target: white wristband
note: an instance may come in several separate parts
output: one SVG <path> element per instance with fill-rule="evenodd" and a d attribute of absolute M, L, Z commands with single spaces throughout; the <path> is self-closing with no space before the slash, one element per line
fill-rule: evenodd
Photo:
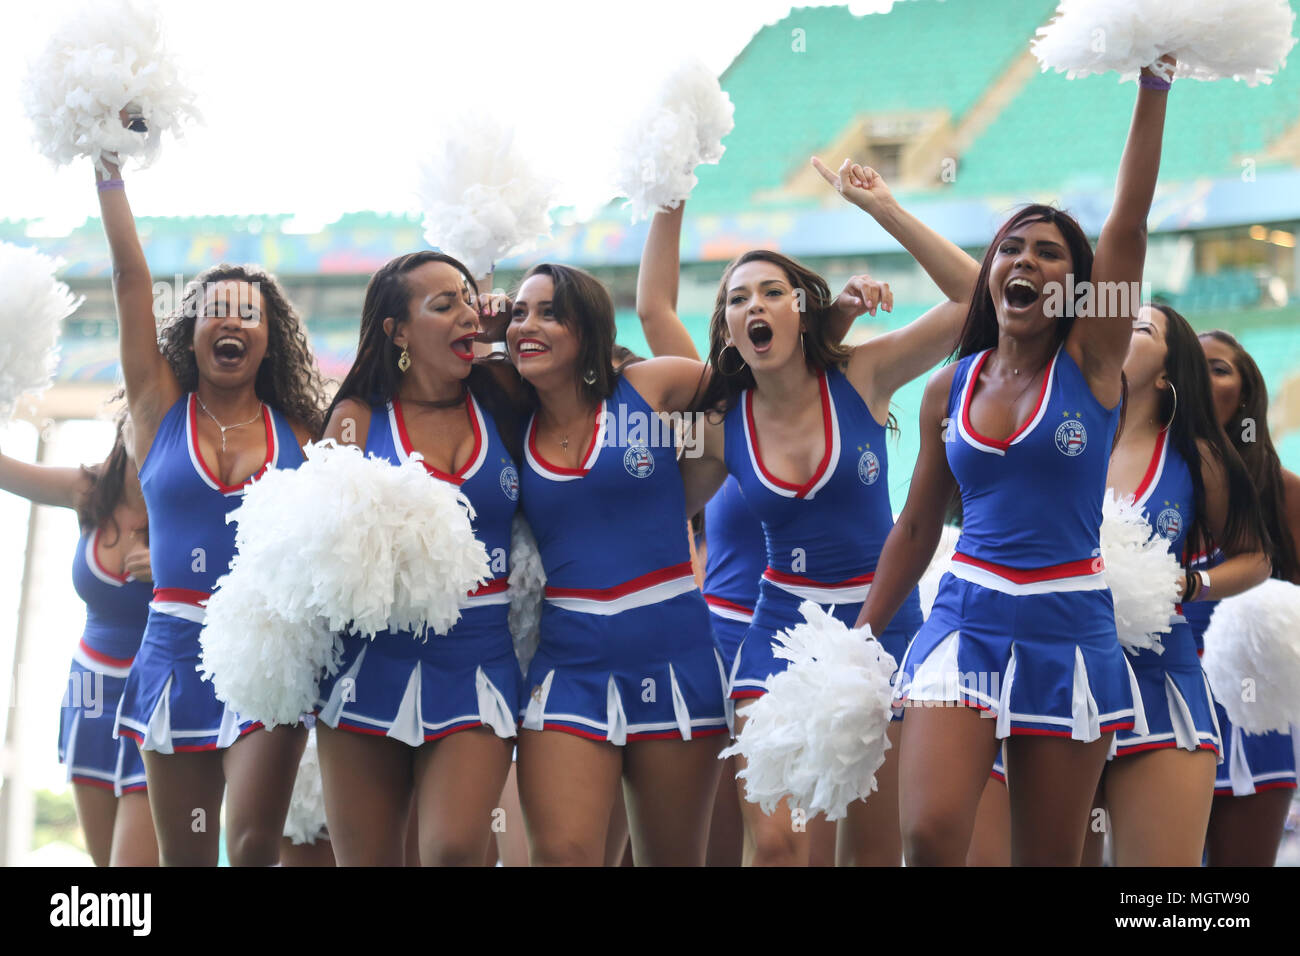
<path fill-rule="evenodd" d="M 1197 573 L 1201 582 L 1201 588 L 1200 592 L 1197 596 L 1199 600 L 1210 591 L 1211 587 L 1209 572 L 1205 570 L 1199 570 Z"/>

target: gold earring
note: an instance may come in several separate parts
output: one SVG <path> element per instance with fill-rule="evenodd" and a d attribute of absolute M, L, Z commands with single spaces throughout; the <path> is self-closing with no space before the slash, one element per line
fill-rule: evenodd
<path fill-rule="evenodd" d="M 745 368 L 747 364 L 739 352 L 738 348 L 733 345 L 727 345 L 719 354 L 717 363 L 719 372 L 727 377 L 739 374 Z M 732 350 L 740 359 L 740 366 L 734 370 L 729 371 L 722 368 L 722 356 L 727 354 L 728 350 Z"/>
<path fill-rule="evenodd" d="M 397 363 L 399 370 L 403 373 L 407 372 L 411 365 L 411 359 L 408 347 L 404 345 Z"/>
<path fill-rule="evenodd" d="M 1169 421 L 1164 425 L 1165 430 L 1171 426 L 1176 415 L 1178 400 L 1177 392 L 1173 382 L 1169 381 L 1169 387 L 1173 393 L 1173 409 L 1169 418 Z"/>
<path fill-rule="evenodd" d="M 597 380 L 597 375 L 594 369 L 589 369 L 583 376 L 583 381 L 586 385 L 591 386 L 595 384 Z"/>

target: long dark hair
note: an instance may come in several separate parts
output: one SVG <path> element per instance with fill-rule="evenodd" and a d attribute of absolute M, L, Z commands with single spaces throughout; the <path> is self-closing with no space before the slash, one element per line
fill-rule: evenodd
<path fill-rule="evenodd" d="M 1268 427 L 1269 398 L 1266 383 L 1257 365 L 1235 337 L 1226 331 L 1216 330 L 1200 333 L 1200 337 L 1209 337 L 1227 346 L 1232 352 L 1232 360 L 1241 380 L 1241 400 L 1226 428 L 1226 439 L 1239 456 L 1252 480 L 1258 499 L 1258 514 L 1264 526 L 1272 530 L 1270 554 L 1274 577 L 1294 582 L 1300 575 L 1300 565 L 1294 540 L 1287 522 L 1281 464 Z M 1251 421 L 1254 441 L 1245 441 L 1246 421 Z M 1234 497 L 1229 504 L 1232 513 L 1244 506 Z"/>
<path fill-rule="evenodd" d="M 1195 510 L 1186 538 L 1189 549 L 1211 551 L 1217 546 L 1236 552 L 1268 547 L 1267 531 L 1261 518 L 1257 495 L 1245 465 L 1230 443 L 1218 421 L 1214 408 L 1208 364 L 1195 332 L 1185 318 L 1167 304 L 1157 302 L 1151 305 L 1166 317 L 1164 373 L 1175 388 L 1161 390 L 1158 414 L 1160 422 L 1168 422 L 1168 440 L 1187 465 L 1193 482 Z M 1208 524 L 1201 464 L 1201 442 L 1225 470 L 1229 504 L 1222 542 L 1215 541 Z"/>
<path fill-rule="evenodd" d="M 124 435 L 124 428 L 127 414 L 124 408 L 115 417 L 116 430 L 113 444 L 106 459 L 101 463 L 91 466 L 82 465 L 81 470 L 90 482 L 90 490 L 79 502 L 77 508 L 78 521 L 83 531 L 112 527 L 113 539 L 105 542 L 106 546 L 112 547 L 120 538 L 121 530 L 114 515 L 116 508 L 124 498 L 128 457 Z"/>
<path fill-rule="evenodd" d="M 590 273 L 574 267 L 551 263 L 540 263 L 527 270 L 510 298 L 512 311 L 520 287 L 531 277 L 541 274 L 549 277 L 553 283 L 552 309 L 557 319 L 574 334 L 578 341 L 577 369 L 580 376 L 593 377 L 595 381 L 588 383 L 585 377 L 579 382 L 581 393 L 591 404 L 597 404 L 612 395 L 617 381 L 626 362 L 616 363 L 614 354 L 616 330 L 614 302 L 605 286 Z M 538 400 L 534 387 L 524 379 L 522 390 L 530 407 L 536 407 Z"/>
<path fill-rule="evenodd" d="M 385 404 L 398 395 L 403 372 L 397 367 L 401 351 L 383 327 L 385 318 L 393 317 L 397 326 L 409 320 L 412 293 L 406 278 L 410 272 L 428 263 L 445 263 L 459 271 L 476 298 L 479 291 L 471 273 L 460 261 L 443 253 L 427 250 L 395 257 L 375 272 L 367 285 L 362 311 L 357 354 L 326 413 L 323 422 L 328 422 L 336 407 L 346 399 L 356 399 L 368 405 Z M 522 452 L 518 432 L 518 409 L 485 366 L 474 364 L 465 380 L 468 388 L 496 421 L 498 434 L 516 461 Z"/>
<path fill-rule="evenodd" d="M 1079 223 L 1069 214 L 1052 206 L 1041 204 L 1029 204 L 1016 211 L 1000 228 L 985 253 L 964 325 L 962 329 L 956 355 L 960 358 L 997 346 L 999 332 L 996 311 L 990 285 L 991 266 L 1002 243 L 1011 232 L 1025 225 L 1041 222 L 1053 224 L 1060 230 L 1072 259 L 1072 272 L 1075 278 L 1077 298 L 1073 308 L 1065 308 L 1056 325 L 1056 343 L 1063 342 L 1072 328 L 1080 299 L 1090 283 L 1094 254 L 1087 237 Z"/>
<path fill-rule="evenodd" d="M 831 338 L 829 319 L 834 298 L 826 281 L 818 274 L 790 257 L 770 250 L 751 250 L 734 259 L 726 268 L 720 281 L 710 322 L 708 363 L 712 369 L 712 376 L 701 398 L 695 403 L 697 408 L 714 414 L 725 414 L 744 390 L 754 388 L 756 384 L 751 368 L 744 364 L 737 370 L 725 369 L 720 359 L 726 344 L 727 333 L 726 314 L 729 282 L 736 269 L 750 262 L 768 262 L 781 268 L 792 288 L 802 295 L 804 306 L 803 317 L 804 323 L 803 346 L 807 368 L 815 374 L 849 359 L 851 350 Z"/>
<path fill-rule="evenodd" d="M 260 400 L 315 433 L 323 426 L 322 411 L 326 404 L 326 393 L 302 321 L 275 277 L 256 266 L 223 264 L 202 271 L 186 288 L 180 306 L 159 331 L 159 349 L 169 363 L 183 391 L 195 391 L 198 383 L 198 368 L 192 348 L 196 319 L 202 311 L 206 288 L 209 284 L 226 280 L 253 283 L 259 288 L 263 302 L 263 321 L 267 322 L 268 340 L 266 354 L 256 373 L 254 390 Z"/>

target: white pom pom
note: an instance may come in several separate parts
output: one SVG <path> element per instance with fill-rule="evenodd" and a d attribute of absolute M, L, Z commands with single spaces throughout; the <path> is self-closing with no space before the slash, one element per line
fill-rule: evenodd
<path fill-rule="evenodd" d="M 476 278 L 487 274 L 505 256 L 529 249 L 550 232 L 549 210 L 555 199 L 557 184 L 536 171 L 536 166 L 515 140 L 514 131 L 487 118 L 447 122 L 446 128 L 452 131 L 439 150 L 422 164 L 419 199 L 424 216 L 424 237 L 430 244 L 462 261 Z"/>
<path fill-rule="evenodd" d="M 1250 85 L 1271 82 L 1271 75 L 1283 67 L 1295 40 L 1290 34 L 1296 15 L 1286 0 L 1143 0 L 1061 0 L 1055 19 L 1046 27 L 1040 28 L 1031 48 L 1045 70 L 1052 68 L 1073 77 L 1115 71 L 1124 79 L 1134 79 L 1143 67 L 1153 66 L 1162 55 L 1173 54 L 1178 62 L 1176 76 L 1202 80 L 1238 78 Z"/>
<path fill-rule="evenodd" d="M 744 709 L 746 723 L 738 740 L 720 756 L 743 755 L 749 766 L 737 775 L 746 780 L 746 797 L 769 813 L 788 795 L 792 805 L 812 814 L 823 812 L 832 822 L 845 816 L 849 803 L 867 796 L 876 789 L 875 775 L 890 745 L 886 733 L 891 717 L 892 688 L 890 682 L 897 663 L 864 628 L 852 630 L 812 602 L 805 601 L 799 608 L 806 621 L 776 635 L 775 656 L 791 661 L 788 669 L 768 680 L 769 691 Z"/>
<path fill-rule="evenodd" d="M 322 780 L 317 750 L 315 728 L 309 731 L 307 742 L 294 783 L 289 810 L 286 818 L 283 835 L 295 845 L 316 843 L 326 829 L 326 821 Z"/>
<path fill-rule="evenodd" d="M 1300 586 L 1270 578 L 1249 591 L 1220 601 L 1205 632 L 1203 666 L 1213 688 L 1233 724 L 1250 733 L 1287 732 L 1292 724 L 1300 724 Z"/>
<path fill-rule="evenodd" d="M 515 514 L 512 525 L 510 556 L 508 621 L 520 667 L 525 672 L 538 646 L 542 606 L 546 575 L 533 533 L 522 514 Z"/>
<path fill-rule="evenodd" d="M 399 466 L 364 454 L 358 447 L 326 441 L 304 447 L 305 461 L 297 470 L 271 470 L 247 489 L 242 504 L 227 517 L 238 522 L 234 567 L 243 567 L 291 621 L 310 621 L 323 616 L 331 630 L 350 629 L 369 638 L 382 629 L 446 632 L 459 620 L 461 605 L 468 592 L 490 577 L 486 549 L 472 532 L 473 511 L 467 499 L 451 485 L 430 478 L 416 456 Z"/>
<path fill-rule="evenodd" d="M 918 583 L 919 598 L 923 617 L 928 619 L 935 599 L 940 581 L 949 568 L 950 562 L 960 535 L 960 528 L 946 524 L 942 530 L 940 540 L 930 562 Z"/>
<path fill-rule="evenodd" d="M 147 166 L 160 154 L 162 134 L 180 135 L 184 123 L 198 118 L 192 94 L 179 78 L 176 61 L 165 48 L 156 9 L 136 0 L 98 0 L 65 22 L 30 66 L 23 88 L 24 107 L 34 126 L 34 135 L 42 154 L 61 166 L 83 157 L 91 157 L 101 171 L 106 171 L 101 159 L 106 152 L 135 159 L 139 166 Z M 145 121 L 147 133 L 124 129 L 118 114 L 125 108 Z"/>
<path fill-rule="evenodd" d="M 269 728 L 279 724 L 294 725 L 317 704 L 320 675 L 337 672 L 343 645 L 338 635 L 330 631 L 321 619 L 306 623 L 285 618 L 276 603 L 247 568 L 238 568 L 218 579 L 217 588 L 208 602 L 204 625 L 200 633 L 200 662 L 197 668 L 203 680 L 212 680 L 217 699 L 225 702 L 242 718 L 262 721 Z"/>
<path fill-rule="evenodd" d="M 43 391 L 52 383 L 57 363 L 57 345 L 62 323 L 85 299 L 73 295 L 67 285 L 55 279 L 55 272 L 63 264 L 32 249 L 0 242 L 0 423 L 9 418 L 21 395 Z"/>
<path fill-rule="evenodd" d="M 674 208 L 689 195 L 698 181 L 694 171 L 700 163 L 717 164 L 724 151 L 721 141 L 734 127 L 732 102 L 721 89 L 717 78 L 702 62 L 693 59 L 683 62 L 667 77 L 653 100 L 632 118 L 619 146 L 615 182 L 620 194 L 626 196 L 635 221 L 652 216 L 657 210 Z"/>
<path fill-rule="evenodd" d="M 1103 504 L 1103 521 L 1100 531 L 1100 543 L 1107 585 L 1112 593 L 1117 631 L 1121 645 L 1133 653 L 1140 649 L 1150 649 L 1162 654 L 1164 649 L 1158 635 L 1171 632 L 1170 620 L 1181 591 L 1183 571 L 1164 538 L 1153 534 L 1151 527 L 1131 496 L 1116 498 L 1113 489 L 1108 489 Z"/>

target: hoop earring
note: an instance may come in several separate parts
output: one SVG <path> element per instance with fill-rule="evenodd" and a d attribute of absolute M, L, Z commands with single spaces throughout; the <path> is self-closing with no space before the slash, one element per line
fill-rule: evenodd
<path fill-rule="evenodd" d="M 734 345 L 728 345 L 719 353 L 718 360 L 718 370 L 726 377 L 730 377 L 738 374 L 743 371 L 747 364 Z M 739 367 L 731 371 L 725 370 L 722 366 L 722 356 L 727 354 L 728 350 L 732 350 L 740 359 L 740 363 Z"/>
<path fill-rule="evenodd" d="M 1178 397 L 1176 389 L 1172 381 L 1169 381 L 1169 386 L 1173 393 L 1174 399 L 1173 411 L 1172 411 L 1168 421 L 1164 426 L 1165 430 L 1171 426 L 1176 414 L 1178 401 Z"/>
<path fill-rule="evenodd" d="M 805 360 L 807 360 L 807 355 L 805 335 L 804 330 L 801 329 L 800 335 L 801 347 Z"/>
<path fill-rule="evenodd" d="M 597 380 L 597 375 L 594 369 L 590 369 L 583 375 L 582 380 L 586 385 L 591 386 L 595 384 Z"/>
<path fill-rule="evenodd" d="M 399 370 L 403 373 L 407 372 L 411 366 L 412 362 L 409 352 L 408 346 L 403 346 L 402 350 L 397 363 Z"/>

